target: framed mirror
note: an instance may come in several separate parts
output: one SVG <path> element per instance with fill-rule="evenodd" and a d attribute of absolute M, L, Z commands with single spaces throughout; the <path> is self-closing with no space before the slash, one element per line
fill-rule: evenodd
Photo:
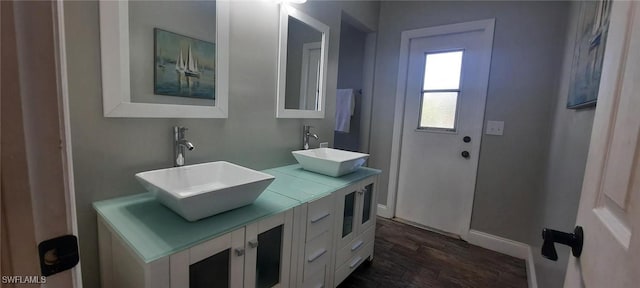
<path fill-rule="evenodd" d="M 329 38 L 329 27 L 323 23 L 287 5 L 281 5 L 280 18 L 278 75 L 277 96 L 277 105 L 276 114 L 277 118 L 324 118 L 325 112 L 325 102 L 328 52 Z"/>
<path fill-rule="evenodd" d="M 229 1 L 116 1 L 100 0 L 100 31 L 102 72 L 103 111 L 105 117 L 182 118 L 228 118 Z"/>

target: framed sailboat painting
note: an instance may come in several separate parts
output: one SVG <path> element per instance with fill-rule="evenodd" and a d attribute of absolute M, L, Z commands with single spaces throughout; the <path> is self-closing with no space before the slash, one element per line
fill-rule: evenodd
<path fill-rule="evenodd" d="M 572 109 L 577 109 L 591 107 L 596 105 L 608 31 L 611 6 L 612 0 L 599 0 L 597 1 L 587 1 L 579 2 L 580 8 L 574 52 L 570 86 L 567 104 L 567 108 Z"/>
<path fill-rule="evenodd" d="M 215 44 L 164 30 L 155 27 L 154 32 L 155 45 L 154 50 L 154 94 L 160 95 L 209 99 L 215 100 Z"/>

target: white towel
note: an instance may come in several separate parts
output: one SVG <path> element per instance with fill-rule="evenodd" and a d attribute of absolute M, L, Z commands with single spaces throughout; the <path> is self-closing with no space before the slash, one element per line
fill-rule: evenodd
<path fill-rule="evenodd" d="M 338 89 L 336 95 L 336 116 L 335 131 L 349 133 L 350 129 L 350 121 L 355 109 L 355 97 L 353 89 Z"/>

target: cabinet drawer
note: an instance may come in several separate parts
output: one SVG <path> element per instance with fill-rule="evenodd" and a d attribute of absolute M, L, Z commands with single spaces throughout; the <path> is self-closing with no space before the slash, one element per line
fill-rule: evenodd
<path fill-rule="evenodd" d="M 313 239 L 324 232 L 330 230 L 333 219 L 333 198 L 331 195 L 326 197 L 319 199 L 308 204 L 307 230 L 306 235 L 306 239 Z"/>
<path fill-rule="evenodd" d="M 347 277 L 360 265 L 370 256 L 373 254 L 373 249 L 374 243 L 372 242 L 367 243 L 363 248 L 350 259 L 336 270 L 335 275 L 335 285 L 339 284 Z"/>
<path fill-rule="evenodd" d="M 324 288 L 325 286 L 325 280 L 326 266 L 314 274 L 309 276 L 308 278 L 303 281 L 302 287 L 305 288 Z"/>
<path fill-rule="evenodd" d="M 375 227 L 370 227 L 370 228 L 343 247 L 339 248 L 338 252 L 336 256 L 336 265 L 339 266 L 343 264 L 347 261 L 352 258 L 368 244 L 373 242 L 375 237 Z"/>
<path fill-rule="evenodd" d="M 326 232 L 311 240 L 311 241 L 306 244 L 305 250 L 303 279 L 306 280 L 308 275 L 314 275 L 329 263 L 330 255 L 330 232 Z"/>

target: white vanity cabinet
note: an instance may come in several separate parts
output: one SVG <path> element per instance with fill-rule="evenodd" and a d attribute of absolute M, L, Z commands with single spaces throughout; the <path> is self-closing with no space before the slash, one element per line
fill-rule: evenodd
<path fill-rule="evenodd" d="M 335 287 L 339 284 L 364 261 L 368 260 L 372 260 L 375 234 L 376 208 L 376 177 L 369 177 L 355 184 L 342 189 L 334 193 L 336 214 L 335 221 L 334 244 L 335 242 L 334 273 L 333 283 Z"/>
<path fill-rule="evenodd" d="M 122 288 L 158 287 L 177 288 L 221 287 L 241 288 L 246 287 L 289 287 L 293 216 L 293 209 L 275 215 L 252 223 L 228 233 L 149 263 L 144 263 L 132 253 L 120 239 L 107 231 L 103 224 L 99 232 L 100 244 L 102 283 L 103 288 L 115 287 Z"/>
<path fill-rule="evenodd" d="M 245 261 L 244 287 L 248 288 L 289 287 L 290 259 L 291 261 L 292 241 L 293 209 L 286 212 L 261 221 L 255 222 L 246 226 Z"/>
<path fill-rule="evenodd" d="M 245 227 L 237 230 L 182 251 L 169 256 L 170 270 L 170 287 L 243 287 L 243 282 L 246 281 L 244 274 L 245 256 Z"/>
<path fill-rule="evenodd" d="M 301 205 L 295 208 L 294 249 L 292 260 L 295 264 L 292 267 L 291 287 L 308 287 L 312 288 L 329 287 L 331 282 L 331 270 L 333 251 L 332 247 L 333 243 L 334 205 L 334 196 L 331 194 L 322 198 Z"/>
<path fill-rule="evenodd" d="M 363 262 L 373 257 L 376 214 L 376 186 L 379 170 L 364 168 L 341 177 L 330 177 L 306 171 L 294 164 L 268 170 L 277 178 L 252 204 L 192 222 L 187 221 L 157 201 L 153 193 L 144 193 L 95 202 L 93 207 L 97 210 L 101 283 L 103 288 L 174 288 L 227 287 L 240 288 L 271 287 L 320 288 L 337 286 Z"/>
<path fill-rule="evenodd" d="M 108 224 L 108 220 L 99 216 L 98 221 L 98 240 L 101 286 L 103 288 L 121 287 L 126 288 L 170 288 L 170 273 L 169 257 L 164 257 L 153 261 L 147 262 L 143 261 L 125 241 L 114 232 Z"/>
<path fill-rule="evenodd" d="M 292 210 L 249 224 L 243 228 L 206 242 L 170 256 L 171 272 L 171 288 L 186 287 L 194 288 L 223 287 L 288 287 L 290 264 L 293 212 Z"/>

